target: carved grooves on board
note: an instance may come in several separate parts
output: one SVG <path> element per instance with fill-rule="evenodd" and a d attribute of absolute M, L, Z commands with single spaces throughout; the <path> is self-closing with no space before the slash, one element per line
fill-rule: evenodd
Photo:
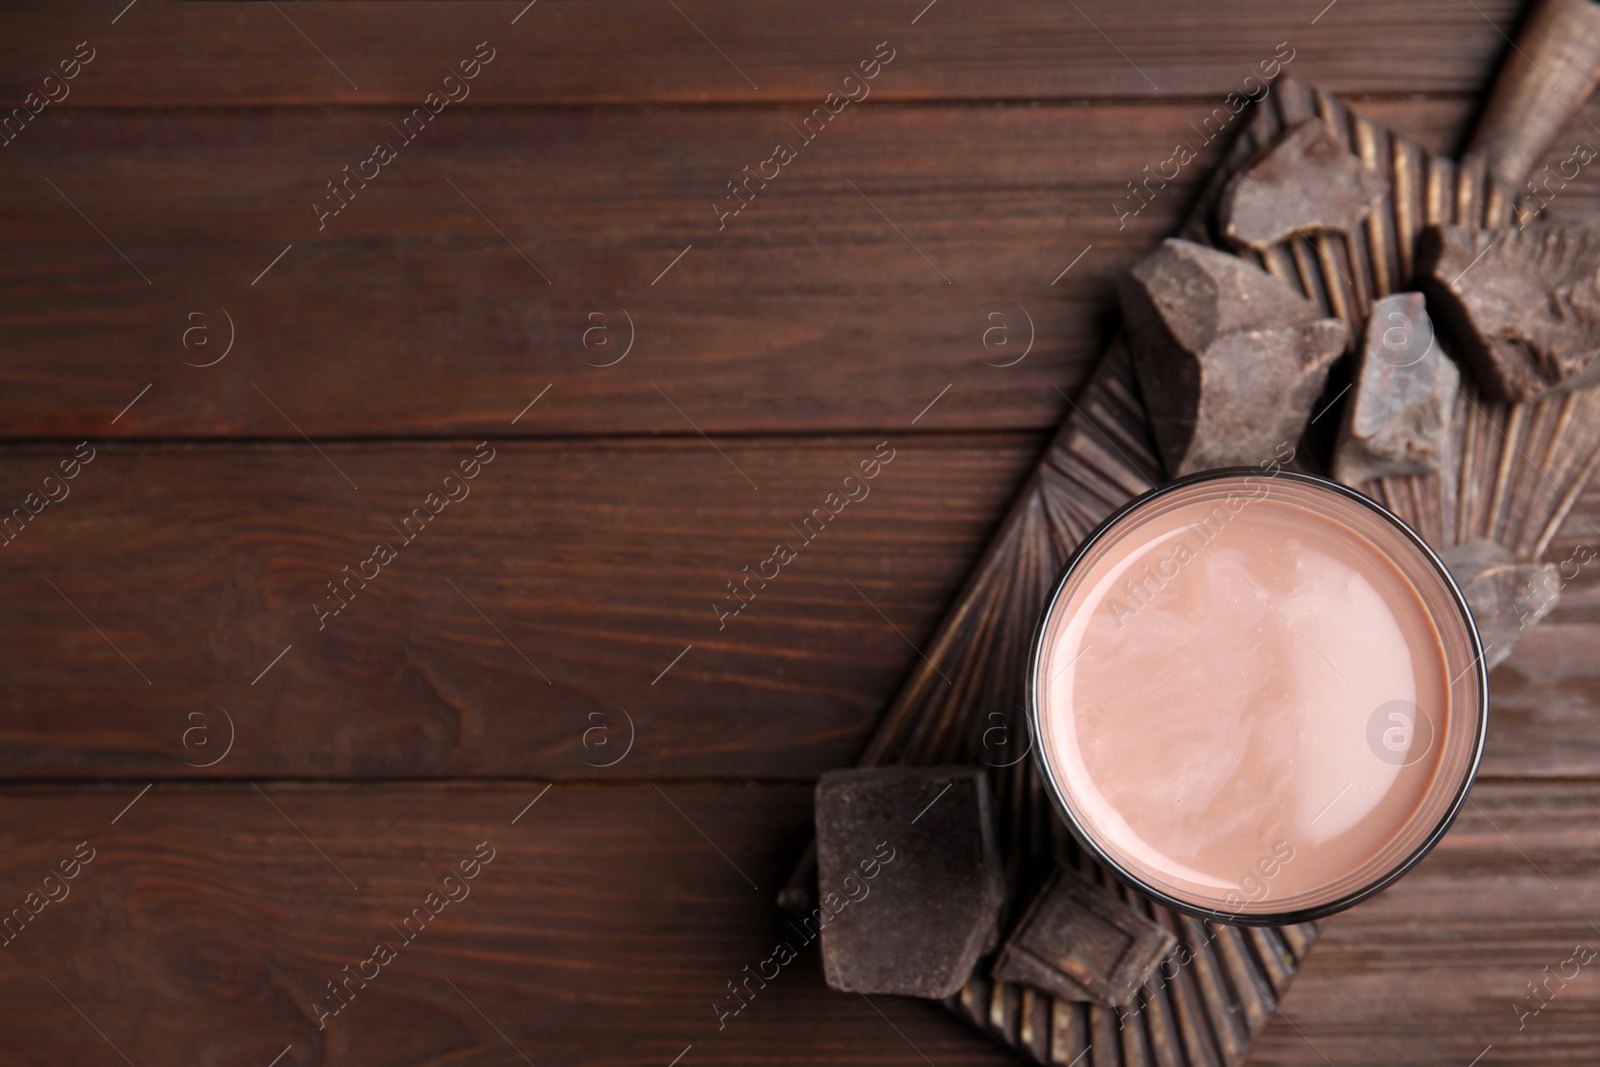
<path fill-rule="evenodd" d="M 1012 763 L 1027 745 L 1022 696 L 1029 644 L 1050 586 L 1073 549 L 1109 512 L 1163 480 L 1125 345 L 1119 338 L 1104 355 L 955 604 L 861 757 L 861 764 L 988 763 L 992 768 L 1012 902 L 1059 858 L 1117 891 L 1179 937 L 1179 946 L 1125 1010 L 1063 1001 L 1025 987 L 992 982 L 985 962 L 947 1006 L 960 1017 L 1040 1063 L 1105 1065 L 1198 1064 L 1229 1067 L 1242 1061 L 1316 940 L 1316 924 L 1274 928 L 1240 928 L 1202 922 L 1143 901 L 1079 852 L 1053 812 L 1028 758 Z M 1373 300 L 1410 285 L 1414 239 L 1428 224 L 1508 225 L 1515 206 L 1510 190 L 1488 178 L 1481 163 L 1460 163 L 1431 154 L 1352 112 L 1326 93 L 1285 76 L 1254 110 L 1182 232 L 1190 239 L 1218 245 L 1210 210 L 1227 178 L 1286 127 L 1315 115 L 1390 183 L 1387 195 L 1356 234 L 1294 237 L 1249 258 L 1344 321 L 1357 345 Z M 1441 476 L 1384 479 L 1362 486 L 1439 548 L 1473 537 L 1491 537 L 1528 556 L 1542 554 L 1600 458 L 1600 391 L 1552 397 L 1519 405 L 1489 404 L 1468 384 L 1458 399 L 1450 457 Z"/>

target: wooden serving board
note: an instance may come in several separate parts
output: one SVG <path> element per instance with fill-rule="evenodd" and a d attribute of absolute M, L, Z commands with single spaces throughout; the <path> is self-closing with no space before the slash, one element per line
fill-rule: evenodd
<path fill-rule="evenodd" d="M 1126 1010 L 1057 999 L 1025 987 L 991 981 L 986 960 L 947 1008 L 1037 1062 L 1060 1065 L 1236 1064 L 1242 1061 L 1316 940 L 1315 924 L 1264 929 L 1202 923 L 1139 898 L 1076 849 L 1043 792 L 1025 748 L 1024 680 L 1032 631 L 1054 580 L 1075 546 L 1115 508 L 1164 480 L 1126 349 L 1120 338 L 1105 354 L 979 564 L 861 757 L 861 765 L 981 763 L 991 765 L 1011 897 L 1003 925 L 1057 856 L 1115 891 L 1178 936 L 1179 947 Z M 1514 194 L 1475 166 L 1434 155 L 1348 110 L 1334 98 L 1286 76 L 1257 104 L 1181 236 L 1218 246 L 1210 209 L 1227 178 L 1288 126 L 1313 115 L 1388 180 L 1389 191 L 1358 234 L 1295 237 L 1251 259 L 1346 322 L 1353 345 L 1360 339 L 1372 300 L 1410 285 L 1415 237 L 1428 224 L 1499 226 L 1513 222 Z M 1457 401 L 1451 455 L 1441 476 L 1384 479 L 1362 487 L 1440 548 L 1475 537 L 1493 537 L 1524 555 L 1540 556 L 1600 457 L 1600 397 L 1592 390 L 1520 405 L 1491 405 L 1467 383 Z M 1347 378 L 1335 376 L 1326 395 L 1331 400 Z M 1337 423 L 1337 409 L 1322 417 L 1323 431 Z"/>

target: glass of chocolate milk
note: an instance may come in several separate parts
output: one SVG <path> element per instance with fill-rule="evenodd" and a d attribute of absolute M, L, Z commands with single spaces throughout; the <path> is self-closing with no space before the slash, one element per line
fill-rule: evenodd
<path fill-rule="evenodd" d="M 1209 919 L 1252 924 L 1285 924 L 1321 917 L 1362 900 L 1399 878 L 1440 839 L 1463 802 L 1481 756 L 1487 711 L 1487 682 L 1480 640 L 1461 594 L 1438 559 L 1409 527 L 1370 499 L 1325 479 L 1282 470 L 1272 475 L 1243 469 L 1208 472 L 1175 482 L 1133 501 L 1090 536 L 1070 561 L 1040 618 L 1029 669 L 1028 699 L 1035 757 L 1046 789 L 1080 843 L 1133 888 L 1170 907 Z"/>

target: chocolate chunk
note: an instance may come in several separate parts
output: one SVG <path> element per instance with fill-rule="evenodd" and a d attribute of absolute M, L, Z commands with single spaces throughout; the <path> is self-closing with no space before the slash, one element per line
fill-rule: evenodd
<path fill-rule="evenodd" d="M 1506 659 L 1521 636 L 1553 609 L 1559 597 L 1561 585 L 1556 565 L 1518 561 L 1510 551 L 1497 543 L 1479 539 L 1454 546 L 1439 553 L 1466 600 L 1480 634 L 1486 668 L 1492 669 Z"/>
<path fill-rule="evenodd" d="M 992 971 L 995 981 L 1026 984 L 1064 1000 L 1091 1001 L 1107 1005 L 1128 1004 L 1153 968 L 1176 947 L 1176 939 L 1169 931 L 1139 913 L 1111 892 L 1064 868 L 1057 868 L 1033 899 L 1019 924 L 1009 937 Z"/>
<path fill-rule="evenodd" d="M 1485 393 L 1498 400 L 1520 401 L 1551 390 L 1587 386 L 1600 378 L 1600 252 L 1600 233 L 1577 227 L 1532 225 L 1519 229 L 1478 230 L 1449 225 L 1426 230 L 1419 245 L 1418 273 L 1435 321 L 1459 353 Z"/>
<path fill-rule="evenodd" d="M 1259 154 L 1225 187 L 1218 207 L 1224 235 L 1233 242 L 1262 251 L 1292 235 L 1324 231 L 1349 232 L 1370 214 L 1375 202 L 1387 188 L 1383 179 L 1331 135 L 1321 118 L 1309 118 L 1292 127 Z"/>
<path fill-rule="evenodd" d="M 1134 267 L 1120 288 L 1133 360 L 1159 449 L 1169 476 L 1234 465 L 1257 465 L 1273 458 L 1279 445 L 1297 443 L 1332 364 L 1344 350 L 1347 332 L 1339 320 L 1324 318 L 1317 307 L 1274 277 L 1233 255 L 1181 240 L 1169 239 Z"/>
<path fill-rule="evenodd" d="M 1364 347 L 1349 397 L 1333 462 L 1334 478 L 1350 486 L 1384 476 L 1436 474 L 1441 469 L 1460 376 L 1455 363 L 1441 350 L 1420 293 L 1395 293 L 1375 303 L 1367 324 Z"/>
<path fill-rule="evenodd" d="M 805 923 L 821 926 L 823 963 L 828 984 L 838 990 L 945 998 L 961 990 L 980 956 L 993 947 L 1004 887 L 987 778 L 981 767 L 922 768 L 886 767 L 839 770 L 824 775 L 816 789 L 819 909 Z"/>

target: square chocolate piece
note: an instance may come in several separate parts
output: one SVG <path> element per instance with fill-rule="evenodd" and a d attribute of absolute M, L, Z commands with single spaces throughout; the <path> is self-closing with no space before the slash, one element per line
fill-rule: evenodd
<path fill-rule="evenodd" d="M 1111 892 L 1064 868 L 1058 868 L 1035 896 L 1002 950 L 991 974 L 996 981 L 1025 984 L 1062 999 L 1120 1006 L 1130 1002 L 1153 968 L 1177 946 L 1174 935 L 1136 911 Z"/>
<path fill-rule="evenodd" d="M 1005 891 L 987 778 L 982 767 L 919 768 L 898 766 L 841 770 L 825 774 L 816 788 L 818 907 L 802 921 L 808 932 L 820 930 L 827 983 L 838 991 L 911 995 L 939 999 L 953 995 L 963 987 L 979 957 L 991 948 Z"/>

